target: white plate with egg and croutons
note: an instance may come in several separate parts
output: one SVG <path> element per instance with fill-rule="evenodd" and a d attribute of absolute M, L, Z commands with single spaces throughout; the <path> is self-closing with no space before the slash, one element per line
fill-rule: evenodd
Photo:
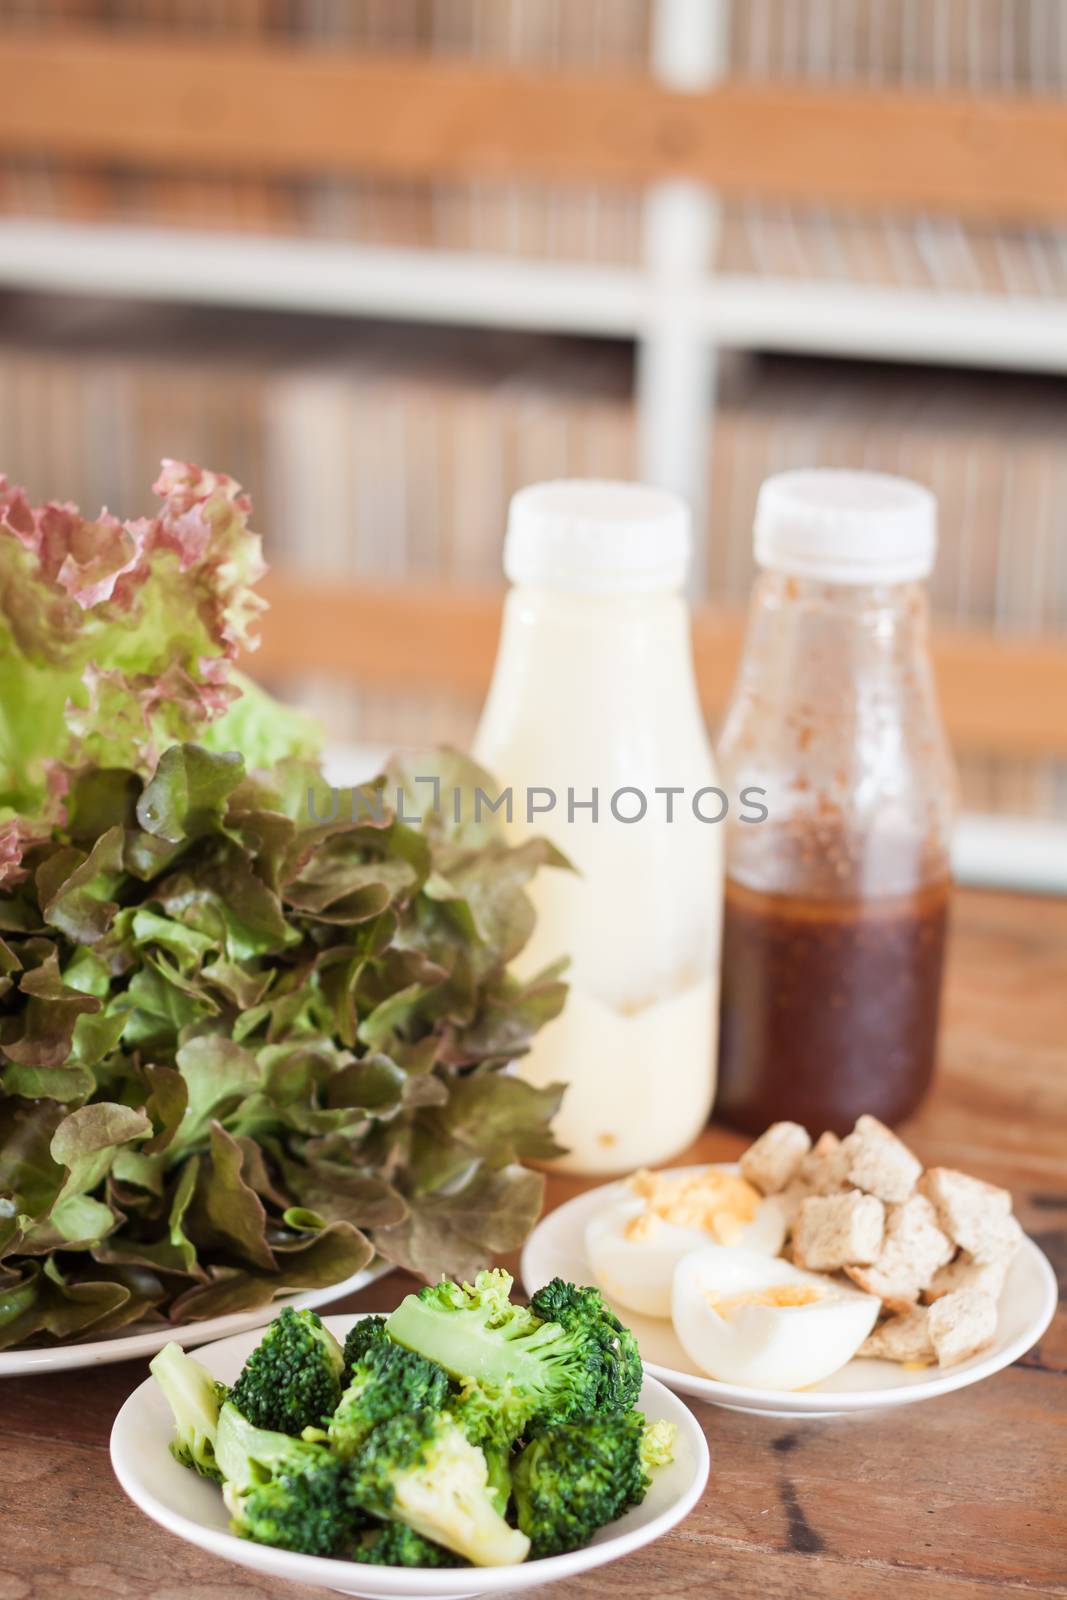
<path fill-rule="evenodd" d="M 698 1229 L 673 1228 L 643 1251 L 625 1244 L 622 1225 L 633 1213 L 636 1197 L 628 1179 L 590 1190 L 549 1213 L 534 1230 L 522 1253 L 521 1277 L 530 1294 L 554 1277 L 600 1286 L 617 1313 L 636 1335 L 647 1372 L 678 1393 L 735 1410 L 773 1415 L 825 1417 L 906 1404 L 952 1392 L 987 1377 L 1015 1361 L 1036 1343 L 1054 1316 L 1057 1284 L 1049 1261 L 1030 1239 L 1022 1238 L 1008 1269 L 998 1301 L 995 1339 L 978 1354 L 947 1369 L 854 1357 L 822 1379 L 798 1389 L 791 1386 L 807 1361 L 817 1365 L 836 1340 L 855 1341 L 864 1296 L 834 1277 L 816 1304 L 806 1304 L 806 1286 L 813 1275 L 799 1271 L 777 1255 L 774 1195 L 763 1202 L 743 1233 L 735 1221 L 724 1241 Z M 725 1382 L 707 1375 L 693 1355 L 708 1335 L 725 1338 L 721 1319 L 711 1315 L 702 1326 L 706 1305 L 724 1304 L 739 1287 L 764 1305 L 732 1320 L 733 1346 L 709 1355 L 710 1363 L 744 1381 Z M 715 1171 L 725 1180 L 739 1174 L 735 1164 L 675 1169 L 655 1176 L 677 1180 Z M 676 1277 L 672 1302 L 664 1300 L 664 1283 Z M 634 1300 L 656 1308 L 660 1315 L 634 1310 Z M 670 1311 L 687 1335 L 683 1345 Z M 590 1242 L 600 1270 L 590 1260 Z M 628 1305 L 610 1289 L 622 1290 Z"/>

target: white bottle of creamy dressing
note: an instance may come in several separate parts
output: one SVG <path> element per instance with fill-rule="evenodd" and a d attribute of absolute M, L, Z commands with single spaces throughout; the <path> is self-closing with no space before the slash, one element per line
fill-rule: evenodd
<path fill-rule="evenodd" d="M 714 1090 L 722 881 L 721 794 L 695 687 L 684 585 L 690 554 L 689 516 L 683 501 L 666 492 L 627 482 L 563 481 L 527 487 L 511 501 L 503 565 L 511 582 L 494 676 L 475 744 L 475 755 L 513 796 L 513 836 L 546 835 L 566 854 L 578 872 L 542 871 L 532 888 L 539 921 L 518 969 L 526 977 L 567 953 L 571 990 L 562 1016 L 544 1028 L 517 1070 L 535 1085 L 561 1080 L 568 1086 L 554 1132 L 570 1152 L 558 1165 L 582 1173 L 610 1172 L 670 1160 L 694 1138 L 707 1120 Z"/>

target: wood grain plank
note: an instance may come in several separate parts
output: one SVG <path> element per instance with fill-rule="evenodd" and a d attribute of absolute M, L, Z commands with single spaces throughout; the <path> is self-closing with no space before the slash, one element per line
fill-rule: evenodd
<path fill-rule="evenodd" d="M 309 1600 L 328 1591 L 266 1579 L 196 1550 L 148 1521 L 120 1490 L 102 1450 L 89 1454 L 59 1442 L 9 1445 L 6 1449 L 5 1532 L 0 1551 L 0 1600 L 175 1600 Z"/>
<path fill-rule="evenodd" d="M 681 176 L 708 183 L 724 194 L 876 207 L 899 206 L 999 221 L 1054 221 L 1067 213 L 1067 107 L 1053 99 L 882 92 L 735 81 L 698 96 L 672 92 L 644 78 L 570 74 L 542 75 L 415 58 L 357 56 L 254 44 L 209 45 L 93 32 L 40 34 L 8 28 L 0 38 L 0 149 L 73 158 L 283 175 L 357 173 L 409 179 L 527 178 L 636 183 Z"/>
<path fill-rule="evenodd" d="M 1062 1494 L 1063 1441 L 1067 1424 L 1067 1316 L 1062 1308 L 1048 1334 L 1019 1364 L 987 1381 L 931 1404 L 873 1416 L 800 1423 L 694 1406 L 712 1448 L 713 1474 L 709 1491 L 680 1529 L 604 1573 L 529 1592 L 549 1600 L 601 1600 L 606 1580 L 619 1600 L 680 1600 L 721 1594 L 745 1600 L 914 1600 L 988 1600 L 991 1595 L 1067 1596 L 1067 1527 Z M 955 1162 L 1014 1189 L 1021 1219 L 1040 1239 L 1067 1285 L 1067 1175 L 1062 1158 L 1067 1099 L 1064 1047 L 1067 994 L 1067 901 L 965 891 L 957 896 L 939 1071 L 931 1097 L 903 1132 L 926 1162 Z M 93 1371 L 0 1382 L 0 1450 L 5 1466 L 5 1519 L 0 1551 L 0 1600 L 263 1600 L 325 1593 L 269 1582 L 197 1552 L 148 1523 L 121 1494 L 106 1465 L 107 1437 L 116 1408 L 147 1372 L 140 1361 Z M 398 1273 L 332 1309 L 390 1309 L 414 1283 Z M 729 1159 L 744 1145 L 741 1137 L 713 1126 L 693 1147 L 692 1159 Z M 551 1175 L 547 1203 L 555 1205 L 587 1185 L 579 1178 Z"/>
<path fill-rule="evenodd" d="M 319 672 L 368 687 L 423 691 L 434 689 L 480 699 L 489 685 L 499 633 L 502 596 L 498 591 L 361 584 L 309 579 L 280 569 L 271 572 L 261 587 L 272 608 L 262 624 L 262 646 L 250 664 L 255 675 L 269 679 L 289 673 Z M 932 649 L 943 713 L 954 747 L 961 753 L 980 751 L 1016 756 L 1067 755 L 1067 645 L 1057 640 L 937 629 L 933 632 Z M 702 701 L 709 718 L 717 718 L 725 707 L 740 656 L 745 621 L 741 613 L 697 609 L 693 621 L 694 658 Z"/>

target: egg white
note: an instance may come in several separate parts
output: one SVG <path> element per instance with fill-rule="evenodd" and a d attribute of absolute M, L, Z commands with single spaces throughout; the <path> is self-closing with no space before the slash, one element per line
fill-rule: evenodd
<path fill-rule="evenodd" d="M 589 1221 L 585 1235 L 585 1251 L 597 1284 L 611 1299 L 628 1310 L 665 1319 L 671 1316 L 673 1279 L 676 1266 L 685 1256 L 708 1245 L 709 1234 L 702 1228 L 681 1227 L 659 1219 L 648 1239 L 630 1239 L 626 1233 L 627 1225 L 644 1212 L 645 1200 L 633 1195 L 611 1203 Z M 752 1220 L 739 1230 L 738 1245 L 762 1255 L 775 1257 L 786 1239 L 785 1209 L 774 1199 L 763 1199 Z"/>
<path fill-rule="evenodd" d="M 712 1379 L 745 1387 L 775 1390 L 796 1390 L 815 1384 L 839 1370 L 854 1356 L 874 1324 L 880 1308 L 880 1300 L 819 1274 L 806 1272 L 785 1261 L 740 1248 L 709 1245 L 683 1259 L 675 1269 L 672 1297 L 672 1318 L 678 1338 L 693 1362 Z M 822 1298 L 802 1306 L 743 1305 L 719 1311 L 708 1301 L 709 1292 L 726 1300 L 752 1292 L 795 1284 L 819 1288 Z"/>

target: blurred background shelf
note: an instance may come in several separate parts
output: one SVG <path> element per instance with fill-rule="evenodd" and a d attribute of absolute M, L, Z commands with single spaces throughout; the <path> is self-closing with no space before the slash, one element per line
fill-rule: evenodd
<path fill-rule="evenodd" d="M 703 698 L 713 719 L 736 655 L 740 610 L 752 576 L 749 533 L 756 488 L 765 473 L 801 463 L 882 467 L 926 480 L 941 498 L 942 550 L 934 585 L 942 689 L 962 764 L 973 860 L 1024 879 L 1067 845 L 1067 202 L 1067 6 L 1052 0 L 211 0 L 19 0 L 0 36 L 0 464 L 33 492 L 138 512 L 159 455 L 189 456 L 230 470 L 252 489 L 274 572 L 260 671 L 319 708 L 334 739 L 372 744 L 470 736 L 493 646 L 506 498 L 524 480 L 564 474 L 642 476 L 680 490 L 694 507 L 699 546 L 693 586 Z"/>
<path fill-rule="evenodd" d="M 535 261 L 436 249 L 396 249 L 317 240 L 243 237 L 225 233 L 141 226 L 4 219 L 0 221 L 0 283 L 9 287 L 164 301 L 580 334 L 652 338 L 661 297 L 654 282 L 635 269 L 570 262 Z M 1048 295 L 1004 295 L 768 276 L 718 274 L 671 296 L 671 311 L 694 341 L 709 341 L 720 348 L 791 352 L 1042 372 L 1067 372 L 1067 301 Z"/>
<path fill-rule="evenodd" d="M 493 327 L 636 336 L 648 314 L 648 287 L 640 273 L 623 268 L 537 262 L 435 250 L 392 249 L 316 240 L 241 237 L 225 234 L 122 225 L 2 220 L 0 224 L 0 282 L 13 287 L 217 305 L 248 306 L 310 313 L 381 317 Z"/>

